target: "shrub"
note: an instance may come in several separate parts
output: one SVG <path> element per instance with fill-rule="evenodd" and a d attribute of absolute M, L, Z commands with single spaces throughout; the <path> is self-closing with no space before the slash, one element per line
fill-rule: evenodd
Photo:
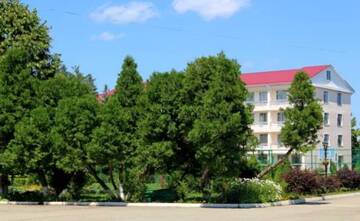
<path fill-rule="evenodd" d="M 339 170 L 336 175 L 339 180 L 340 180 L 342 187 L 343 187 L 351 189 L 355 189 L 360 188 L 360 174 L 354 171 L 347 169 L 341 169 L 343 170 Z"/>
<path fill-rule="evenodd" d="M 300 194 L 306 194 L 317 193 L 320 189 L 321 187 L 318 181 L 317 176 L 315 173 L 307 170 L 293 169 L 284 175 L 284 180 L 286 181 L 287 185 L 286 189 L 288 192 L 292 192 Z"/>
<path fill-rule="evenodd" d="M 225 189 L 224 195 L 222 201 L 224 203 L 259 203 L 272 202 L 276 201 L 281 200 L 282 196 L 282 191 L 281 186 L 272 181 L 268 180 L 260 180 L 255 178 L 253 179 L 238 179 L 234 180 L 227 184 L 227 189 Z"/>
<path fill-rule="evenodd" d="M 335 162 L 331 160 L 330 163 L 330 174 L 333 174 L 331 175 L 336 174 L 337 170 L 337 166 Z"/>
<path fill-rule="evenodd" d="M 151 197 L 151 202 L 174 202 L 178 200 L 177 193 L 175 190 L 169 189 L 159 189 L 161 190 L 156 190 L 152 192 Z"/>
<path fill-rule="evenodd" d="M 47 200 L 47 198 L 42 192 L 38 191 L 10 191 L 7 196 L 6 196 L 8 200 L 13 201 L 28 201 L 43 202 Z"/>
<path fill-rule="evenodd" d="M 325 193 L 338 191 L 341 187 L 341 183 L 339 179 L 335 176 L 331 176 L 329 177 L 318 177 L 318 179 L 319 185 L 321 189 L 320 190 L 321 193 Z"/>
<path fill-rule="evenodd" d="M 285 174 L 292 170 L 292 168 L 291 164 L 289 160 L 285 160 L 284 163 L 279 166 L 272 171 L 271 171 L 267 177 L 272 180 L 279 184 L 284 188 L 286 188 L 286 183 L 284 180 L 284 174 Z"/>
<path fill-rule="evenodd" d="M 259 162 L 255 156 L 251 156 L 246 158 L 241 159 L 240 166 L 241 164 L 239 173 L 241 178 L 249 178 L 249 179 L 257 176 L 258 172 L 259 174 L 261 170 L 261 166 Z"/>

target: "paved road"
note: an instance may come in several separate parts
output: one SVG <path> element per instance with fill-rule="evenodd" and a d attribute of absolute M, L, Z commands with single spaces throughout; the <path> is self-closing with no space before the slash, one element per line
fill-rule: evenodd
<path fill-rule="evenodd" d="M 234 220 L 241 221 L 290 221 L 349 221 L 360 221 L 360 197 L 351 197 L 353 198 L 339 199 L 329 201 L 310 204 L 281 207 L 276 207 L 260 209 L 205 209 L 183 208 L 141 208 L 101 207 L 75 207 L 41 206 L 0 206 L 0 221 L 96 221 L 190 221 L 199 221 L 203 220 L 210 221 L 230 221 Z"/>

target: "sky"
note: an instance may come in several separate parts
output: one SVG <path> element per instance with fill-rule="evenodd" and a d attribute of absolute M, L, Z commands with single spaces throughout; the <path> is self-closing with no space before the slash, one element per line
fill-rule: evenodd
<path fill-rule="evenodd" d="M 99 91 L 103 90 L 105 83 L 110 88 L 114 87 L 123 60 L 126 55 L 132 55 L 138 64 L 138 70 L 144 79 L 148 79 L 154 71 L 184 70 L 188 63 L 201 56 L 215 55 L 223 50 L 230 58 L 237 59 L 242 66 L 242 72 L 248 72 L 294 68 L 312 65 L 331 64 L 351 85 L 357 92 L 352 99 L 354 116 L 360 120 L 360 53 L 360 0 L 303 0 L 299 1 L 279 0 L 116 0 L 109 1 L 95 0 L 67 0 L 55 1 L 33 0 L 21 0 L 32 9 L 36 9 L 41 17 L 51 28 L 53 52 L 61 54 L 62 59 L 67 67 L 80 66 L 82 72 L 92 74 L 96 80 L 96 85 Z"/>

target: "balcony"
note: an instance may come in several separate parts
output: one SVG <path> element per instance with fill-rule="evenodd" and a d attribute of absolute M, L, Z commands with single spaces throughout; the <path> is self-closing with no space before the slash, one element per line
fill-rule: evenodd
<path fill-rule="evenodd" d="M 280 121 L 282 122 L 275 121 L 277 122 L 264 122 L 258 121 L 251 125 L 251 127 L 255 133 L 263 133 L 276 132 L 280 132 L 282 127 L 284 123 L 284 122 Z"/>
<path fill-rule="evenodd" d="M 288 99 L 278 99 L 273 102 L 272 101 L 272 105 L 284 105 L 289 103 Z"/>
<path fill-rule="evenodd" d="M 256 149 L 256 151 L 267 151 L 271 150 L 273 153 L 280 154 L 285 154 L 288 150 L 285 146 L 277 144 L 259 144 L 259 145 Z"/>
<path fill-rule="evenodd" d="M 251 102 L 252 105 L 254 105 L 254 110 L 255 112 L 264 111 L 276 111 L 281 109 L 282 108 L 284 109 L 290 106 L 288 100 L 275 100 L 277 101 L 269 102 Z"/>

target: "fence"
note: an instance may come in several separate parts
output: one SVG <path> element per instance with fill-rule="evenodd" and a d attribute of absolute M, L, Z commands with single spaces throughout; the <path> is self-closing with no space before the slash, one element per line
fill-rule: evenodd
<path fill-rule="evenodd" d="M 352 154 L 343 150 L 338 152 L 336 149 L 331 148 L 327 150 L 328 171 L 329 170 L 335 171 L 344 167 L 353 168 L 358 167 L 360 170 L 360 150 Z M 320 149 L 316 149 L 305 154 L 297 153 L 292 154 L 289 158 L 290 163 L 293 167 L 297 167 L 305 169 L 316 170 L 320 171 L 325 169 L 324 162 L 324 150 Z M 260 149 L 251 154 L 253 154 L 256 156 L 258 161 L 263 167 L 271 165 L 277 162 L 284 154 L 273 153 L 275 152 L 272 150 L 262 150 Z"/>

